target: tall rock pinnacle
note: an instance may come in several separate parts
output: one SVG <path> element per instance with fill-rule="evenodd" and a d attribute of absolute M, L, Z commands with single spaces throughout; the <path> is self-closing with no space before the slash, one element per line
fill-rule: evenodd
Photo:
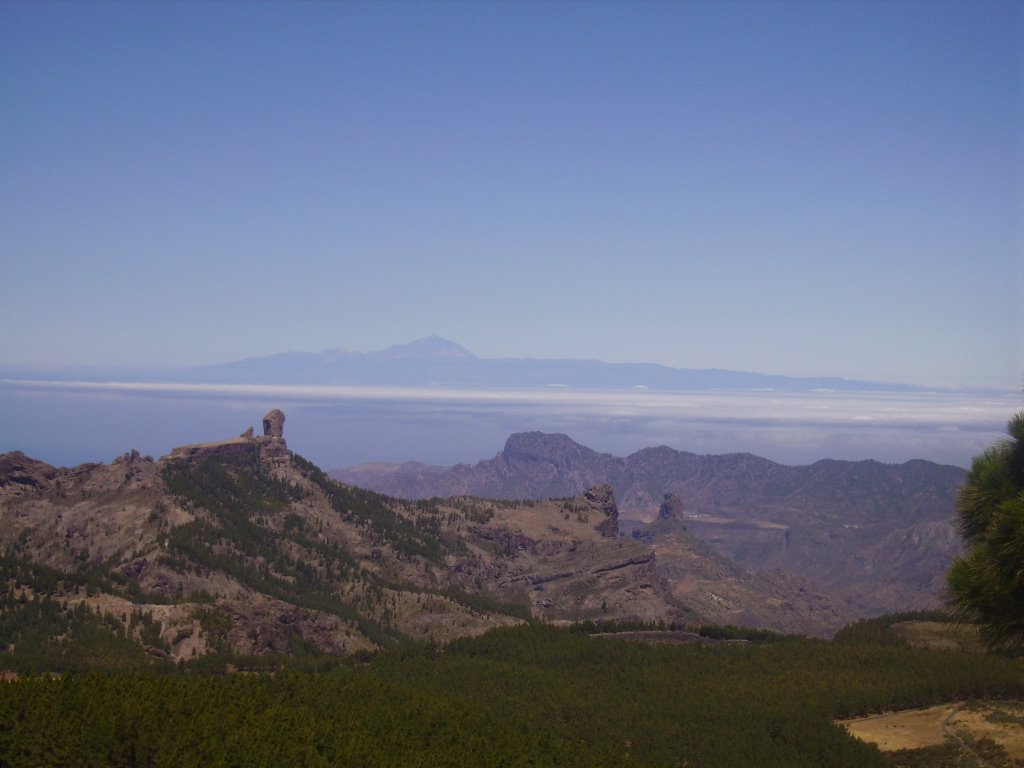
<path fill-rule="evenodd" d="M 611 538 L 617 537 L 619 532 L 618 525 L 618 511 L 612 487 L 606 483 L 590 488 L 583 494 L 591 509 L 606 515 L 608 519 L 601 523 L 597 528 L 602 535 Z"/>
<path fill-rule="evenodd" d="M 684 510 L 682 502 L 676 494 L 670 493 L 666 493 L 658 512 L 658 519 L 666 519 L 683 521 L 684 517 Z"/>
<path fill-rule="evenodd" d="M 283 438 L 283 430 L 285 419 L 284 413 L 278 409 L 272 410 L 263 417 L 263 432 L 265 436 L 279 438 Z"/>

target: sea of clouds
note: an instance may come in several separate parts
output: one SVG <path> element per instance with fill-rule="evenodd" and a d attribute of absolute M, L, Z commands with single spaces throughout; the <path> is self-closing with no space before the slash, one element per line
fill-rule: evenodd
<path fill-rule="evenodd" d="M 132 448 L 159 457 L 177 445 L 228 438 L 253 425 L 259 430 L 262 414 L 275 406 L 287 412 L 286 435 L 290 447 L 328 469 L 372 461 L 420 461 L 437 464 L 471 462 L 494 455 L 512 432 L 535 430 L 564 433 L 590 447 L 618 455 L 658 444 L 697 453 L 751 452 L 787 464 L 806 464 L 823 458 L 864 459 L 898 462 L 919 458 L 963 466 L 1003 433 L 1007 419 L 1023 406 L 1020 393 L 860 393 L 825 391 L 790 393 L 762 391 L 656 392 L 640 389 L 599 391 L 554 387 L 515 389 L 476 389 L 437 387 L 260 385 L 0 380 L 0 453 L 16 449 L 60 466 L 109 459 Z"/>

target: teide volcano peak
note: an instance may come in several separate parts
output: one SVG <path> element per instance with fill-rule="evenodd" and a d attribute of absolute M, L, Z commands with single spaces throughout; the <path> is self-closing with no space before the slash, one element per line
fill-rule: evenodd
<path fill-rule="evenodd" d="M 810 392 L 823 389 L 865 392 L 875 391 L 898 392 L 923 391 L 920 386 L 852 380 L 833 377 L 795 377 L 730 370 L 678 368 L 652 363 L 609 363 L 598 360 L 563 358 L 481 358 L 459 343 L 437 336 L 429 336 L 404 344 L 396 344 L 379 351 L 357 352 L 339 348 L 315 352 L 287 352 L 195 367 L 139 373 L 144 379 L 206 383 L 445 386 L 453 387 L 544 388 L 557 384 L 578 389 L 633 390 L 637 387 L 658 391 L 695 391 L 726 390 Z"/>

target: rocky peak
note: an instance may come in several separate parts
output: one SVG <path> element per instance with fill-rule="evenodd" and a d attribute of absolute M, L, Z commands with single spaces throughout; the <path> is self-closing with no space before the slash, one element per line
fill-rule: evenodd
<path fill-rule="evenodd" d="M 605 454 L 601 454 L 577 443 L 565 434 L 534 432 L 513 433 L 507 440 L 503 450 L 498 457 L 506 466 L 521 472 L 535 466 L 544 466 L 549 470 L 565 473 L 566 479 L 573 473 L 582 473 L 569 481 L 570 492 L 577 492 L 598 480 L 605 480 L 613 478 L 615 459 Z M 547 488 L 546 493 L 557 494 L 556 490 Z"/>
<path fill-rule="evenodd" d="M 25 490 L 47 489 L 58 475 L 58 470 L 49 464 L 30 458 L 20 451 L 15 451 L 0 456 L 0 491 L 15 492 L 19 493 Z"/>
<path fill-rule="evenodd" d="M 578 453 L 581 447 L 565 434 L 554 434 L 535 431 L 511 434 L 506 441 L 503 452 L 507 458 L 519 458 L 529 460 L 541 460 L 557 463 L 570 453 Z"/>
<path fill-rule="evenodd" d="M 122 464 L 133 465 L 142 462 L 153 462 L 152 456 L 147 456 L 143 457 L 137 449 L 133 449 L 112 460 L 114 464 Z"/>
<path fill-rule="evenodd" d="M 273 409 L 263 417 L 263 428 L 264 436 L 278 438 L 282 438 L 285 419 L 284 413 L 278 409 Z"/>
<path fill-rule="evenodd" d="M 591 509 L 604 515 L 608 518 L 597 527 L 598 532 L 606 537 L 613 538 L 617 537 L 619 533 L 618 522 L 618 510 L 612 487 L 608 484 L 600 484 L 589 489 L 584 493 L 584 497 Z"/>
<path fill-rule="evenodd" d="M 657 518 L 660 520 L 678 520 L 680 521 L 684 519 L 684 509 L 682 501 L 676 494 L 670 493 L 666 493 L 659 509 Z"/>

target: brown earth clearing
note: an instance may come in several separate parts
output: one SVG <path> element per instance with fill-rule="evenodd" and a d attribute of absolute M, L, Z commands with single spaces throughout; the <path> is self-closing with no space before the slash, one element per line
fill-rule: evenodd
<path fill-rule="evenodd" d="M 839 722 L 855 737 L 878 746 L 883 752 L 897 753 L 896 765 L 924 765 L 920 758 L 930 754 L 935 756 L 932 765 L 937 768 L 947 765 L 1010 768 L 1024 767 L 1024 701 L 992 701 L 950 702 L 929 708 L 886 713 Z"/>

